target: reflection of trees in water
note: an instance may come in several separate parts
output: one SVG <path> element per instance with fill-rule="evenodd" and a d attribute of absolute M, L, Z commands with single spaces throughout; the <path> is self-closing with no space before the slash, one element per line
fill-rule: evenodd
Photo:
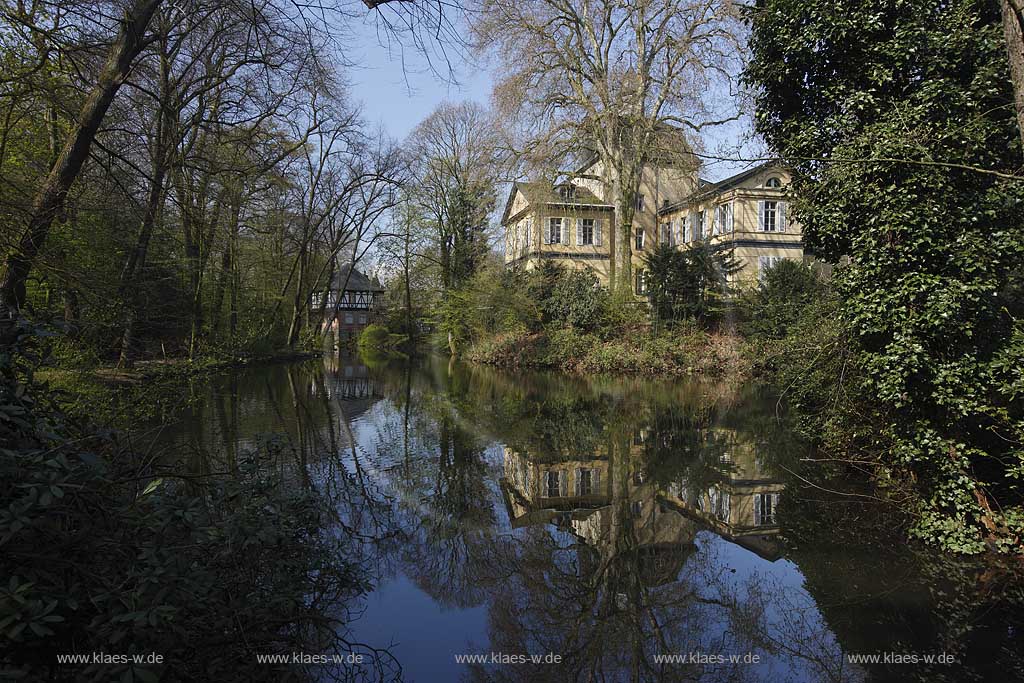
<path fill-rule="evenodd" d="M 663 665 L 654 659 L 661 654 L 744 652 L 751 646 L 728 630 L 716 628 L 721 624 L 723 607 L 731 608 L 713 588 L 722 584 L 726 570 L 690 544 L 678 544 L 659 548 L 641 547 L 628 522 L 619 527 L 618 539 L 601 538 L 603 544 L 616 546 L 616 553 L 602 558 L 598 549 L 579 540 L 565 544 L 543 527 L 530 527 L 520 538 L 516 575 L 497 589 L 489 611 L 488 637 L 491 645 L 482 649 L 510 653 L 559 654 L 561 663 L 473 668 L 469 677 L 476 681 L 568 681 L 695 680 L 703 677 L 701 667 Z M 654 582 L 659 572 L 651 570 L 651 562 L 663 562 L 676 568 L 669 581 Z M 727 680 L 758 680 L 739 667 L 716 667 L 717 674 L 728 670 Z M 629 521 L 628 509 L 614 513 Z"/>
<path fill-rule="evenodd" d="M 562 664 L 467 668 L 467 677 L 477 681 L 788 680 L 857 681 L 865 671 L 845 663 L 845 652 L 962 652 L 974 662 L 992 661 L 991 667 L 872 670 L 878 679 L 965 680 L 1020 670 L 1020 655 L 1013 644 L 1020 631 L 1020 591 L 967 565 L 919 557 L 891 544 L 893 520 L 881 523 L 845 498 L 811 505 L 821 492 L 788 489 L 780 514 L 791 543 L 786 556 L 800 566 L 806 586 L 781 585 L 762 575 L 738 582 L 716 544 L 695 537 L 695 522 L 674 510 L 660 511 L 658 492 L 681 480 L 699 492 L 737 480 L 737 442 L 754 452 L 756 469 L 777 472 L 794 468 L 796 449 L 774 410 L 755 393 L 527 376 L 512 377 L 484 369 L 430 363 L 383 368 L 372 373 L 386 402 L 341 400 L 324 386 L 330 376 L 293 367 L 265 392 L 270 408 L 287 427 L 277 449 L 281 467 L 297 485 L 318 487 L 330 501 L 336 530 L 370 583 L 379 583 L 399 569 L 443 606 L 488 606 L 488 643 L 476 651 L 562 655 Z M 617 482 L 634 482 L 592 509 L 555 510 L 540 524 L 510 531 L 498 510 L 502 469 L 491 447 L 496 441 L 549 466 L 602 454 Z M 202 433 L 203 444 L 238 442 L 237 434 L 251 434 L 244 387 L 220 393 L 209 412 L 219 429 Z M 661 665 L 655 654 L 759 652 L 774 659 L 768 667 Z M 647 524 L 658 515 L 677 520 L 653 533 Z"/>

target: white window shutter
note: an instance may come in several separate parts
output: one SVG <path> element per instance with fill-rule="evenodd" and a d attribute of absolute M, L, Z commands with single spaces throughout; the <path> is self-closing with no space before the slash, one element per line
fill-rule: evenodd
<path fill-rule="evenodd" d="M 583 246 L 582 221 L 579 217 L 575 219 L 576 231 L 576 246 Z"/>
<path fill-rule="evenodd" d="M 561 221 L 561 243 L 564 245 L 570 245 L 569 236 L 569 225 L 570 219 L 564 217 Z"/>
<path fill-rule="evenodd" d="M 755 525 L 761 525 L 763 517 L 762 500 L 763 497 L 762 494 L 756 494 L 754 498 L 755 505 L 754 516 Z"/>
<path fill-rule="evenodd" d="M 551 237 L 551 220 L 549 217 L 547 224 L 542 226 L 542 238 L 544 244 L 551 244 L 550 235 Z"/>
<path fill-rule="evenodd" d="M 567 486 L 567 470 L 560 470 L 558 474 L 559 476 L 559 494 L 563 497 L 567 496 L 568 491 Z"/>
<path fill-rule="evenodd" d="M 734 204 L 731 202 L 726 205 L 727 209 L 727 215 L 726 217 L 727 223 L 726 231 L 731 234 L 734 230 Z"/>
<path fill-rule="evenodd" d="M 596 219 L 594 223 L 594 242 L 596 246 L 602 246 L 602 229 L 603 219 Z"/>
<path fill-rule="evenodd" d="M 764 233 L 765 229 L 765 202 L 762 200 L 758 202 L 758 230 Z"/>
<path fill-rule="evenodd" d="M 582 469 L 575 469 L 574 482 L 574 494 L 577 498 L 582 495 Z"/>
<path fill-rule="evenodd" d="M 780 201 L 777 205 L 777 232 L 786 232 L 786 202 Z"/>
<path fill-rule="evenodd" d="M 592 490 L 595 495 L 600 495 L 601 491 L 600 484 L 600 469 L 594 468 L 591 475 L 592 479 Z"/>

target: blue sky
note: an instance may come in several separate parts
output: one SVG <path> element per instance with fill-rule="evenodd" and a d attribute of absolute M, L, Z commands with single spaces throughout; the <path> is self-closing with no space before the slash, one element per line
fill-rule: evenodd
<path fill-rule="evenodd" d="M 458 83 L 450 83 L 432 73 L 425 59 L 410 49 L 403 55 L 395 50 L 390 51 L 377 42 L 370 27 L 366 27 L 368 35 L 360 50 L 360 67 L 349 72 L 353 97 L 363 103 L 365 116 L 370 123 L 380 125 L 392 138 L 403 139 L 443 101 L 475 100 L 485 105 L 489 102 L 492 82 L 489 72 L 482 68 L 476 68 L 460 60 L 456 64 Z"/>

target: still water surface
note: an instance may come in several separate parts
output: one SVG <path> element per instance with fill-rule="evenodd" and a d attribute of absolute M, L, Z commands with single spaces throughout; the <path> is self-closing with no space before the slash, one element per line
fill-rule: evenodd
<path fill-rule="evenodd" d="M 378 664 L 358 672 L 370 679 L 417 681 L 705 681 L 1022 680 L 1020 590 L 981 566 L 937 557 L 894 541 L 900 516 L 886 505 L 803 466 L 812 454 L 788 429 L 773 392 L 763 388 L 509 373 L 433 359 L 373 363 L 331 355 L 323 361 L 238 370 L 196 387 L 192 405 L 180 419 L 156 432 L 156 441 L 199 471 L 214 471 L 249 451 L 271 448 L 295 486 L 315 486 L 336 509 L 339 533 L 353 538 L 353 555 L 373 588 L 348 610 L 353 619 L 343 638 Z M 850 662 L 863 654 L 881 656 L 878 665 Z M 485 655 L 485 665 L 457 661 L 462 655 Z M 896 662 L 914 655 L 919 663 Z"/>

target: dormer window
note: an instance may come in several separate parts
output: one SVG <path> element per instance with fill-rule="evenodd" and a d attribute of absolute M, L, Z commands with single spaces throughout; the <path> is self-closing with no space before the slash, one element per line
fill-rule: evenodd
<path fill-rule="evenodd" d="M 568 184 L 560 187 L 559 192 L 562 199 L 569 201 L 575 200 L 576 196 L 576 188 L 573 184 Z"/>
<path fill-rule="evenodd" d="M 765 183 L 765 188 L 771 188 L 776 189 L 781 188 L 782 184 L 780 179 L 777 177 L 769 177 Z"/>

